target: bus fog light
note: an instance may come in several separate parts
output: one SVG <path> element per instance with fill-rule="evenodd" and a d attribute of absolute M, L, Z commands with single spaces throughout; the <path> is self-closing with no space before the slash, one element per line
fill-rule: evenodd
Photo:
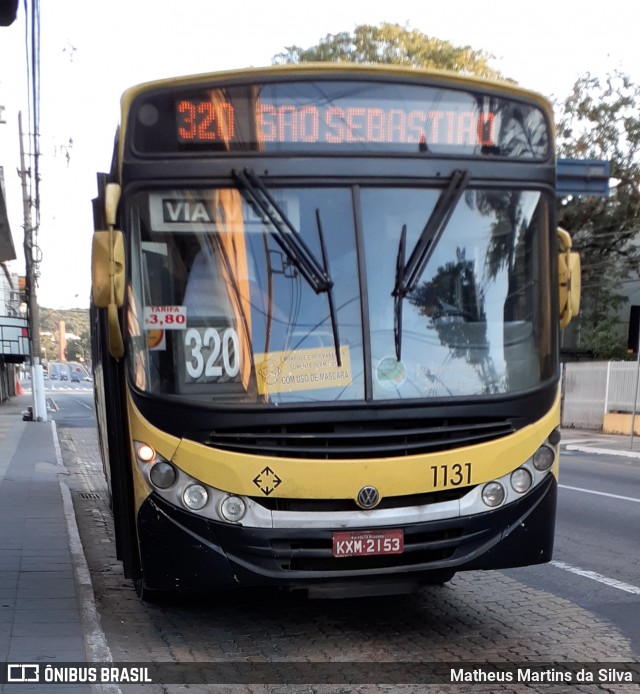
<path fill-rule="evenodd" d="M 533 464 L 536 469 L 540 471 L 545 471 L 551 468 L 555 460 L 555 452 L 550 447 L 543 445 L 533 454 Z"/>
<path fill-rule="evenodd" d="M 208 493 L 204 486 L 197 484 L 192 484 L 185 488 L 182 496 L 185 506 L 192 510 L 200 510 L 208 503 Z"/>
<path fill-rule="evenodd" d="M 532 484 L 532 477 L 530 472 L 525 468 L 519 468 L 512 473 L 510 478 L 512 489 L 518 493 L 523 493 L 529 490 Z"/>
<path fill-rule="evenodd" d="M 246 512 L 246 506 L 244 501 L 240 497 L 234 496 L 228 496 L 223 501 L 220 508 L 221 513 L 227 521 L 238 522 L 243 518 Z"/>
<path fill-rule="evenodd" d="M 154 486 L 160 489 L 167 489 L 175 483 L 177 476 L 175 468 L 170 464 L 166 462 L 158 462 L 151 467 L 149 474 L 150 479 Z"/>
<path fill-rule="evenodd" d="M 505 500 L 505 491 L 502 485 L 498 482 L 493 481 L 485 485 L 482 491 L 482 499 L 485 504 L 490 507 L 497 507 Z"/>

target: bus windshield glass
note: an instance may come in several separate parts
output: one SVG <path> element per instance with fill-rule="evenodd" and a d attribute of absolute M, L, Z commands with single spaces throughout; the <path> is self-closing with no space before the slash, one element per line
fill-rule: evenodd
<path fill-rule="evenodd" d="M 532 389 L 556 375 L 553 334 L 548 322 L 552 293 L 549 238 L 551 197 L 536 190 L 479 188 L 469 184 L 456 202 L 398 308 L 397 296 L 399 240 L 403 235 L 408 255 L 418 244 L 444 190 L 440 187 L 269 187 L 269 195 L 291 225 L 280 232 L 237 187 L 147 190 L 133 195 L 127 211 L 131 233 L 131 279 L 127 294 L 127 342 L 131 380 L 137 388 L 152 394 L 219 404 L 276 406 L 286 404 L 504 395 Z M 304 278 L 298 262 L 283 251 L 282 234 L 298 235 L 312 259 L 326 259 L 331 292 Z"/>

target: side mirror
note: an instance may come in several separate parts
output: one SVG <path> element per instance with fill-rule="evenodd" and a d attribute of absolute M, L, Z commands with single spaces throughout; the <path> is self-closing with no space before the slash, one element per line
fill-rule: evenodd
<path fill-rule="evenodd" d="M 110 303 L 115 303 L 117 307 L 122 307 L 124 300 L 124 279 L 125 261 L 123 233 L 114 229 L 113 231 L 95 231 L 93 236 L 92 249 L 92 293 L 93 303 L 99 308 L 107 308 Z"/>
<path fill-rule="evenodd" d="M 559 258 L 558 263 L 560 328 L 565 328 L 579 312 L 581 291 L 581 266 L 579 253 L 571 251 L 572 245 L 571 237 L 565 229 L 557 228 L 559 247 Z"/>
<path fill-rule="evenodd" d="M 120 185 L 111 183 L 107 185 L 105 193 L 105 216 L 109 231 L 94 231 L 92 246 L 92 299 L 95 307 L 108 309 L 108 323 L 110 354 L 115 358 L 121 358 L 124 354 L 123 338 L 118 318 L 118 309 L 124 305 L 125 273 L 125 262 L 124 239 L 122 232 L 115 229 L 117 207 L 120 196 Z"/>

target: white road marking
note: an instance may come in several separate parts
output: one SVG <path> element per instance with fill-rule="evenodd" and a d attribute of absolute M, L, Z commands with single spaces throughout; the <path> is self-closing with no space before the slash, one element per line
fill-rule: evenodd
<path fill-rule="evenodd" d="M 559 488 L 591 494 L 613 498 L 621 500 L 635 502 L 640 504 L 640 499 L 638 498 L 630 497 L 608 493 L 592 490 L 565 485 L 559 485 Z"/>
<path fill-rule="evenodd" d="M 629 584 L 603 575 L 596 572 L 573 566 L 560 561 L 550 561 L 551 565 L 574 574 L 590 579 L 620 590 L 636 595 L 640 595 L 640 587 Z M 631 497 L 602 492 L 565 485 L 559 485 L 560 488 L 622 500 L 640 503 L 640 499 Z"/>
<path fill-rule="evenodd" d="M 555 567 L 569 572 L 598 582 L 623 591 L 636 595 L 640 595 L 640 587 L 625 583 L 592 571 L 583 569 L 558 561 L 552 561 L 549 563 Z"/>

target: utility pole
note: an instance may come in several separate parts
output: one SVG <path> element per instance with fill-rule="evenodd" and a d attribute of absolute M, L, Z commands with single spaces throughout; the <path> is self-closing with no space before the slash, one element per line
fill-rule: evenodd
<path fill-rule="evenodd" d="M 31 203 L 28 190 L 24 156 L 22 122 L 22 115 L 20 111 L 18 115 L 20 155 L 20 169 L 19 173 L 22 185 L 24 226 L 24 245 L 27 287 L 27 297 L 30 327 L 31 376 L 33 399 L 33 421 L 47 421 L 46 401 L 44 385 L 43 368 L 41 362 L 41 350 L 39 320 L 39 308 L 37 300 L 36 283 L 36 275 L 33 254 L 33 230 L 31 218 Z"/>

